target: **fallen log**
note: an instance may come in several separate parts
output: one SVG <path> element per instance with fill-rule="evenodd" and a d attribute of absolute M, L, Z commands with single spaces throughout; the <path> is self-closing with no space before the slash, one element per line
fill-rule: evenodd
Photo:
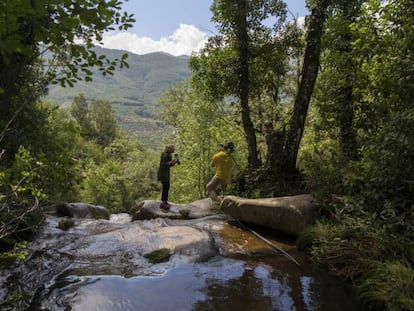
<path fill-rule="evenodd" d="M 315 221 L 317 212 L 317 203 L 314 197 L 308 194 L 301 194 L 303 195 L 288 196 L 272 198 L 249 199 L 233 196 L 226 196 L 221 202 L 220 207 L 223 212 L 240 221 L 269 228 L 291 235 L 296 236 L 304 229 Z"/>

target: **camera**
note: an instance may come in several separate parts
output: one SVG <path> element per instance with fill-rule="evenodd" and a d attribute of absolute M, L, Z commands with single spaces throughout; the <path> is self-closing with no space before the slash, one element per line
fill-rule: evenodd
<path fill-rule="evenodd" d="M 178 153 L 175 153 L 174 156 L 177 162 L 176 162 L 179 166 L 180 162 Z"/>

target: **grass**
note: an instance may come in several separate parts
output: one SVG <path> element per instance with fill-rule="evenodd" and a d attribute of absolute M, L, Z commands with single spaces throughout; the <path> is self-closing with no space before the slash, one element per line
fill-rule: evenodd
<path fill-rule="evenodd" d="M 405 255 L 406 241 L 401 237 L 393 237 L 384 230 L 372 224 L 368 224 L 360 219 L 349 219 L 345 218 L 337 222 L 318 222 L 304 231 L 298 238 L 296 244 L 299 250 L 307 250 L 312 261 L 325 266 L 333 273 L 353 283 L 356 294 L 360 300 L 363 310 L 382 310 L 393 311 L 414 310 L 414 270 Z"/>
<path fill-rule="evenodd" d="M 372 271 L 361 277 L 356 286 L 356 291 L 365 309 L 376 310 L 387 310 L 391 311 L 414 310 L 414 270 L 407 264 L 395 261 L 391 262 L 379 263 Z"/>

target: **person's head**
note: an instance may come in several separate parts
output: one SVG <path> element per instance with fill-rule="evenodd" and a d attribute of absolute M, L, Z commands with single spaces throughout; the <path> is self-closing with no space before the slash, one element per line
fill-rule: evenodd
<path fill-rule="evenodd" d="M 175 146 L 172 144 L 167 144 L 165 147 L 164 152 L 171 153 L 173 153 L 175 150 Z"/>
<path fill-rule="evenodd" d="M 234 144 L 230 141 L 228 142 L 220 145 L 225 151 L 229 152 L 229 153 L 234 151 Z"/>
<path fill-rule="evenodd" d="M 268 120 L 264 122 L 264 129 L 265 133 L 268 133 L 272 131 L 273 129 L 273 125 L 272 121 Z"/>

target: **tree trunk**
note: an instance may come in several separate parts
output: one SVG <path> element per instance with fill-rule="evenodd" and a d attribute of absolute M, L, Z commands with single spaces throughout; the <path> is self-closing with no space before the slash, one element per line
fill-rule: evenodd
<path fill-rule="evenodd" d="M 335 93 L 335 98 L 338 115 L 337 114 L 340 132 L 340 143 L 343 155 L 348 161 L 357 159 L 358 155 L 356 137 L 354 129 L 354 109 L 353 86 L 355 79 L 355 64 L 352 57 L 351 35 L 349 25 L 355 17 L 355 11 L 354 6 L 359 6 L 353 1 L 346 0 L 340 4 L 339 8 L 342 13 L 339 18 L 342 18 L 346 24 L 345 27 L 340 27 L 345 30 L 339 33 L 339 37 L 337 46 L 333 48 L 340 53 L 342 58 L 342 62 L 339 62 L 338 71 L 344 77 L 340 80 L 345 81 Z"/>
<path fill-rule="evenodd" d="M 22 53 L 15 48 L 9 50 L 1 48 L 2 52 L 0 55 L 0 140 L 1 146 L 0 151 L 3 164 L 7 166 L 8 162 L 13 161 L 15 155 L 20 147 L 31 142 L 27 141 L 27 133 L 35 135 L 39 121 L 35 120 L 36 116 L 34 112 L 34 104 L 38 98 L 46 93 L 46 84 L 37 71 L 39 68 L 36 60 L 38 53 L 38 48 L 35 43 L 34 36 L 34 32 L 35 26 L 30 18 L 25 19 L 20 17 L 17 25 L 19 29 L 14 33 L 3 32 L 4 38 L 15 36 L 20 39 L 30 53 Z M 31 2 L 33 8 L 33 2 Z"/>
<path fill-rule="evenodd" d="M 328 7 L 330 0 L 317 0 L 311 12 L 308 28 L 307 39 L 307 44 L 303 64 L 302 75 L 298 92 L 295 102 L 292 116 L 290 122 L 290 126 L 285 147 L 286 153 L 286 172 L 287 176 L 295 176 L 297 172 L 296 163 L 301 139 L 303 135 L 306 118 L 311 97 L 318 72 L 319 66 L 321 44 L 321 40 Z"/>
<path fill-rule="evenodd" d="M 239 75 L 239 95 L 241 107 L 241 113 L 243 125 L 246 136 L 248 148 L 248 163 L 251 168 L 259 167 L 261 163 L 258 157 L 256 136 L 255 129 L 251 120 L 250 116 L 249 99 L 248 101 L 249 93 L 249 66 L 248 62 L 249 58 L 249 41 L 247 19 L 248 10 L 246 1 L 240 1 L 240 5 L 238 11 L 236 30 L 237 39 L 236 42 L 236 50 L 238 51 L 239 63 L 238 73 Z"/>
<path fill-rule="evenodd" d="M 338 117 L 340 132 L 340 145 L 342 150 L 342 154 L 348 161 L 358 159 L 358 152 L 355 132 L 354 129 L 354 109 L 352 92 L 353 88 L 351 85 L 347 87 L 342 87 L 338 90 L 342 91 L 341 96 L 338 96 L 337 104 L 338 110 Z"/>

